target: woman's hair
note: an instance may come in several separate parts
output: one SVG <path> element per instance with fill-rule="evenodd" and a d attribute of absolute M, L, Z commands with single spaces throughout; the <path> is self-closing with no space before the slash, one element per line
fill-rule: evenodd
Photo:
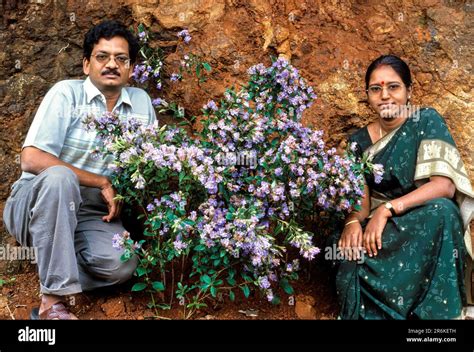
<path fill-rule="evenodd" d="M 370 78 L 373 71 L 379 67 L 384 65 L 389 66 L 400 76 L 403 82 L 407 88 L 411 87 L 412 81 L 410 70 L 407 64 L 403 60 L 396 56 L 392 55 L 382 55 L 372 62 L 369 66 L 366 72 L 365 79 L 366 86 L 366 90 L 368 89 Z"/>
<path fill-rule="evenodd" d="M 89 60 L 95 44 L 97 44 L 101 38 L 109 40 L 114 37 L 117 36 L 124 38 L 128 42 L 129 50 L 129 54 L 132 64 L 136 61 L 139 49 L 139 43 L 136 37 L 122 24 L 116 21 L 111 20 L 107 20 L 100 23 L 89 30 L 85 36 L 83 47 L 83 57 Z"/>

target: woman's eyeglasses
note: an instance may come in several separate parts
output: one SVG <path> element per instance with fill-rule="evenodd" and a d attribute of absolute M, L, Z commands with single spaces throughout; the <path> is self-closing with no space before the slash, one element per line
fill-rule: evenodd
<path fill-rule="evenodd" d="M 100 53 L 93 55 L 91 54 L 97 61 L 98 62 L 102 64 L 108 63 L 111 57 L 113 57 L 116 63 L 117 63 L 122 66 L 127 66 L 127 68 L 130 64 L 131 59 L 128 56 L 124 55 L 118 55 L 116 56 L 104 53 Z"/>
<path fill-rule="evenodd" d="M 390 83 L 385 86 L 377 85 L 379 84 L 372 85 L 368 87 L 367 92 L 370 96 L 376 96 L 382 94 L 384 88 L 386 87 L 389 94 L 392 95 L 396 94 L 400 92 L 403 86 L 399 83 Z"/>

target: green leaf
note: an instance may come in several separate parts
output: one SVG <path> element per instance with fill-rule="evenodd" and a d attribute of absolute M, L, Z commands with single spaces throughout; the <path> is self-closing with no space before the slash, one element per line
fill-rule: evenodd
<path fill-rule="evenodd" d="M 241 277 L 246 281 L 252 281 L 250 277 L 246 274 L 241 273 Z"/>
<path fill-rule="evenodd" d="M 201 276 L 201 281 L 207 284 L 211 284 L 211 280 L 212 281 L 210 277 L 209 276 L 205 274 L 206 275 Z"/>
<path fill-rule="evenodd" d="M 164 310 L 170 310 L 171 308 L 171 306 L 167 304 L 157 304 L 156 307 L 161 309 Z"/>
<path fill-rule="evenodd" d="M 136 292 L 144 290 L 147 286 L 147 284 L 145 283 L 137 283 L 135 284 L 134 284 L 131 290 L 131 291 Z"/>
<path fill-rule="evenodd" d="M 140 277 L 146 274 L 147 270 L 144 268 L 139 266 L 138 268 L 137 266 L 136 273 L 137 271 L 137 276 Z"/>
<path fill-rule="evenodd" d="M 250 294 L 250 290 L 248 286 L 246 285 L 242 286 L 241 288 L 243 292 L 245 297 L 248 298 Z"/>
<path fill-rule="evenodd" d="M 210 289 L 211 295 L 214 297 L 216 297 L 217 293 L 217 290 L 213 285 Z"/>
<path fill-rule="evenodd" d="M 204 244 L 200 244 L 195 247 L 194 248 L 195 251 L 204 251 L 206 247 L 205 246 Z"/>
<path fill-rule="evenodd" d="M 289 283 L 287 279 L 285 278 L 280 281 L 280 285 L 287 294 L 291 295 L 295 292 L 294 291 L 292 287 Z"/>
<path fill-rule="evenodd" d="M 185 224 L 190 225 L 188 226 L 193 226 L 195 225 L 195 221 L 194 221 L 190 219 L 186 219 L 182 222 Z"/>
<path fill-rule="evenodd" d="M 232 291 L 229 292 L 229 297 L 231 301 L 234 301 L 235 299 L 235 293 Z"/>
<path fill-rule="evenodd" d="M 203 62 L 202 65 L 205 70 L 209 72 L 211 71 L 211 67 L 207 62 Z"/>
<path fill-rule="evenodd" d="M 153 289 L 155 289 L 157 291 L 164 291 L 165 289 L 165 288 L 162 282 L 156 281 L 155 280 L 152 284 Z"/>

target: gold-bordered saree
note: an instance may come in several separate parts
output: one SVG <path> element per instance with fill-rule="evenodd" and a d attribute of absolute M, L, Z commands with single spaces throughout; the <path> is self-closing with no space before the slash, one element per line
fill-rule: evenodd
<path fill-rule="evenodd" d="M 473 216 L 474 194 L 463 162 L 444 120 L 437 111 L 431 108 L 424 108 L 415 112 L 400 126 L 372 145 L 366 126 L 349 137 L 349 142 L 356 142 L 358 154 L 367 153 L 372 162 L 384 165 L 385 171 L 382 182 L 376 184 L 372 175 L 365 177 L 371 192 L 371 208 L 374 209 L 383 202 L 403 196 L 428 181 L 431 176 L 439 175 L 449 177 L 457 187 L 455 199 L 441 198 L 433 199 L 389 219 L 382 235 L 382 248 L 376 257 L 366 257 L 361 262 L 343 261 L 339 263 L 336 279 L 341 319 L 451 319 L 459 317 L 466 302 L 465 276 L 467 262 L 471 263 L 472 251 L 469 223 Z M 333 240 L 338 241 L 340 233 Z M 470 286 L 467 291 L 470 297 Z"/>

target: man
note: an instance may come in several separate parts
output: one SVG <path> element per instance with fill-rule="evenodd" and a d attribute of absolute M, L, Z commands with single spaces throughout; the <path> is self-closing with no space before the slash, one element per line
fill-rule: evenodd
<path fill-rule="evenodd" d="M 125 282 L 132 276 L 138 260 L 134 258 L 124 263 L 120 261 L 121 252 L 112 247 L 112 239 L 115 233 L 123 233 L 124 229 L 119 217 L 121 205 L 114 199 L 116 193 L 108 177 L 110 158 L 96 158 L 92 152 L 96 146 L 95 133 L 87 132 L 82 121 L 87 114 L 92 113 L 98 116 L 107 111 L 114 111 L 128 118 L 133 117 L 147 124 L 154 123 L 156 118 L 150 98 L 145 91 L 137 88 L 125 87 L 132 74 L 139 47 L 137 40 L 121 23 L 106 20 L 93 28 L 85 35 L 84 46 L 83 71 L 89 77 L 85 80 L 66 80 L 55 84 L 45 96 L 38 110 L 24 142 L 21 154 L 22 176 L 13 186 L 4 211 L 4 220 L 7 230 L 24 246 L 32 245 L 38 249 L 38 267 L 42 299 L 40 307 L 32 312 L 31 319 L 77 319 L 64 304 L 65 296 L 96 288 Z"/>

